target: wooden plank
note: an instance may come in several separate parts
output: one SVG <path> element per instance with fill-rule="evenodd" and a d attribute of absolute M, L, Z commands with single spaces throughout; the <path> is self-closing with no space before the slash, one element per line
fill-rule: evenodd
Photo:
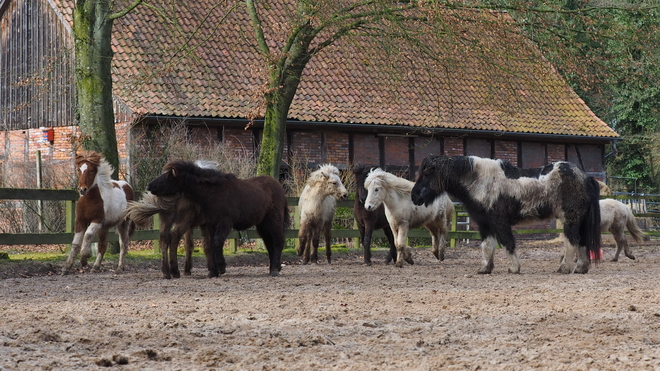
<path fill-rule="evenodd" d="M 0 199 L 30 200 L 44 200 L 67 201 L 74 201 L 78 200 L 80 196 L 76 191 L 72 190 L 39 189 L 4 188 L 0 188 Z"/>

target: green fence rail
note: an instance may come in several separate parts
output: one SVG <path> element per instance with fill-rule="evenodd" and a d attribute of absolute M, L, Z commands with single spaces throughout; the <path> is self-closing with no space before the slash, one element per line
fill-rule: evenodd
<path fill-rule="evenodd" d="M 78 192 L 71 190 L 34 189 L 0 188 L 0 200 L 25 200 L 66 201 L 66 231 L 59 233 L 0 233 L 0 245 L 60 244 L 70 244 L 73 238 L 73 231 L 75 220 L 75 203 L 79 197 Z M 460 231 L 456 229 L 458 217 L 468 216 L 461 206 L 457 205 L 452 222 L 452 229 L 448 235 L 452 247 L 457 239 L 480 239 L 479 231 Z M 134 233 L 131 240 L 138 241 L 152 240 L 157 248 L 159 234 L 157 217 L 155 218 L 154 229 L 148 230 L 139 230 Z M 232 231 L 228 237 L 234 245 L 239 238 L 255 239 L 260 237 L 254 229 L 243 231 Z M 333 238 L 352 238 L 356 239 L 360 237 L 358 229 L 334 229 L 332 233 Z M 516 229 L 514 234 L 547 234 L 560 233 L 561 229 Z M 611 198 L 620 199 L 643 199 L 660 200 L 657 195 L 619 195 Z M 427 238 L 431 236 L 424 228 L 411 230 L 407 233 L 409 238 Z M 289 229 L 286 234 L 286 238 L 297 239 L 298 235 L 298 229 Z M 352 208 L 354 200 L 338 201 L 337 206 Z M 643 214 L 635 214 L 636 217 L 647 217 L 656 218 L 660 217 L 660 213 L 645 213 Z M 293 207 L 297 206 L 298 197 L 287 197 L 288 204 Z M 119 241 L 116 233 L 111 232 L 108 237 L 108 241 Z M 373 237 L 385 237 L 383 230 L 374 231 Z M 660 231 L 647 231 L 646 233 L 653 236 L 660 236 Z M 199 229 L 195 233 L 195 238 L 200 238 Z"/>

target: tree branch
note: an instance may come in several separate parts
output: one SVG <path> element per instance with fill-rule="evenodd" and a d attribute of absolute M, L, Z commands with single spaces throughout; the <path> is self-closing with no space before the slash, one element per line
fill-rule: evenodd
<path fill-rule="evenodd" d="M 245 0 L 245 1 L 254 31 L 258 47 L 261 53 L 266 56 L 270 55 L 270 50 L 266 42 L 261 21 L 257 12 L 256 7 L 253 0 Z"/>
<path fill-rule="evenodd" d="M 122 11 L 111 14 L 108 17 L 108 19 L 113 20 L 124 16 L 130 12 L 143 2 L 143 0 L 133 0 L 135 1 L 123 10 Z"/>

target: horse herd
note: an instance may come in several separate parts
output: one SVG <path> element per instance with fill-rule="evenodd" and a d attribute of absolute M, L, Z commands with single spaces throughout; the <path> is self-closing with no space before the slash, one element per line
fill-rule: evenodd
<path fill-rule="evenodd" d="M 401 268 L 405 262 L 413 264 L 411 249 L 406 243 L 409 229 L 424 226 L 431 233 L 433 254 L 440 261 L 444 260 L 446 240 L 454 210 L 454 200 L 462 203 L 480 232 L 483 261 L 478 273 L 490 274 L 494 267 L 494 252 L 498 243 L 504 247 L 508 256 L 510 273 L 520 273 L 520 266 L 512 226 L 524 222 L 556 218 L 563 223 L 564 250 L 558 273 L 588 273 L 591 260 L 601 260 L 601 231 L 610 230 L 617 244 L 616 261 L 622 249 L 628 258 L 634 259 L 623 231 L 627 228 L 636 241 L 649 238 L 637 227 L 633 214 L 625 204 L 611 199 L 599 200 L 600 183 L 570 162 L 556 162 L 536 169 L 520 169 L 505 161 L 469 156 L 430 156 L 422 161 L 416 183 L 379 169 L 358 164 L 352 167 L 357 187 L 353 212 L 360 233 L 365 265 L 371 265 L 371 243 L 373 230 L 383 229 L 390 247 L 386 262 Z M 76 255 L 81 252 L 81 266 L 86 268 L 91 252 L 90 246 L 94 236 L 98 235 L 98 254 L 91 271 L 99 270 L 106 248 L 108 230 L 116 226 L 120 239 L 119 271 L 123 269 L 130 236 L 137 225 L 144 225 L 157 213 L 161 219 L 160 236 L 163 278 L 181 277 L 177 260 L 177 249 L 182 236 L 185 241 L 184 275 L 191 274 L 193 243 L 191 231 L 198 226 L 201 230 L 209 277 L 217 277 L 227 270 L 222 246 L 232 229 L 240 230 L 255 227 L 268 252 L 270 276 L 277 276 L 281 269 L 281 256 L 290 219 L 284 188 L 277 180 L 267 175 L 243 179 L 222 171 L 212 162 L 173 161 L 165 165 L 162 174 L 150 182 L 141 200 L 136 201 L 131 187 L 125 182 L 110 179 L 113 169 L 97 152 L 86 151 L 76 155 L 80 199 L 76 206 L 75 233 L 70 252 L 63 266 L 62 275 L 71 271 Z M 318 248 L 321 236 L 325 237 L 327 262 L 331 263 L 331 231 L 337 200 L 346 198 L 348 193 L 335 166 L 327 164 L 311 173 L 299 198 L 300 221 L 298 254 L 303 264 L 318 263 Z"/>

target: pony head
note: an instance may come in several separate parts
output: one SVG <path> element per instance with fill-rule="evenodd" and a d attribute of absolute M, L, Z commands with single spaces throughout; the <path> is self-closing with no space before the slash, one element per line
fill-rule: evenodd
<path fill-rule="evenodd" d="M 192 168 L 200 168 L 192 162 L 177 160 L 169 163 L 164 166 L 162 175 L 154 179 L 148 184 L 146 189 L 154 195 L 159 196 L 171 196 L 176 194 L 185 189 L 186 181 L 188 174 Z"/>
<path fill-rule="evenodd" d="M 385 171 L 379 168 L 373 168 L 369 173 L 365 180 L 364 184 L 367 194 L 364 204 L 365 209 L 369 211 L 375 211 L 383 202 L 387 192 L 384 186 L 384 177 L 386 173 Z"/>
<path fill-rule="evenodd" d="M 440 180 L 446 173 L 452 159 L 451 157 L 441 156 L 429 156 L 423 160 L 420 166 L 418 178 L 411 192 L 411 199 L 415 205 L 421 206 L 422 205 L 428 206 L 434 202 L 436 198 L 445 192 L 445 186 Z"/>
<path fill-rule="evenodd" d="M 113 170 L 112 166 L 104 159 L 100 153 L 92 151 L 84 151 L 75 155 L 75 163 L 78 176 L 78 190 L 81 196 L 86 194 L 91 188 L 99 183 L 99 178 L 104 178 L 100 181 L 109 181 Z"/>
<path fill-rule="evenodd" d="M 319 169 L 311 174 L 307 181 L 307 183 L 310 187 L 315 188 L 322 194 L 326 195 L 330 195 L 338 199 L 346 199 L 348 194 L 348 193 L 339 176 L 339 171 L 334 165 L 324 164 L 326 165 L 321 165 Z"/>
<path fill-rule="evenodd" d="M 355 164 L 352 169 L 352 171 L 355 177 L 356 185 L 356 197 L 360 203 L 364 204 L 367 197 L 367 191 L 364 185 L 366 178 L 369 173 L 374 167 L 369 166 L 360 164 Z"/>

